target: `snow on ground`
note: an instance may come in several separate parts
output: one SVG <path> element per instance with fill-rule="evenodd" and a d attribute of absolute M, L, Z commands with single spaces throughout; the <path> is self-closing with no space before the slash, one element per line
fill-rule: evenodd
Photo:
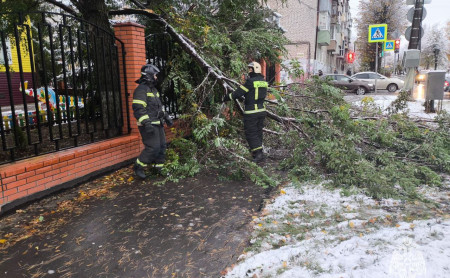
<path fill-rule="evenodd" d="M 450 277 L 450 177 L 442 188 L 421 187 L 418 191 L 428 199 L 441 205 L 437 207 L 431 203 L 409 202 L 390 199 L 376 201 L 362 194 L 346 196 L 338 189 L 329 189 L 323 184 L 314 185 L 310 184 L 297 187 L 290 185 L 280 190 L 280 194 L 266 206 L 261 217 L 254 217 L 254 229 L 248 250 L 240 256 L 239 261 L 234 267 L 227 269 L 226 278 L 237 278 L 250 277 L 254 278 L 271 277 L 291 278 L 310 277 L 377 278 L 382 277 L 397 278 Z M 362 105 L 362 99 L 370 96 L 383 111 L 398 97 L 394 95 L 370 95 L 366 96 L 348 95 L 345 100 L 355 105 Z M 423 101 L 408 102 L 409 116 L 433 120 L 437 113 L 426 114 L 424 110 Z M 443 109 L 450 112 L 450 100 L 443 100 Z"/>
<path fill-rule="evenodd" d="M 448 183 L 444 193 L 434 189 L 427 196 L 444 204 L 438 213 L 427 219 L 418 219 L 410 218 L 414 211 L 404 201 L 386 200 L 378 202 L 364 195 L 343 196 L 339 190 L 331 190 L 321 184 L 317 185 L 306 185 L 298 189 L 292 185 L 282 189 L 279 196 L 266 206 L 262 216 L 254 219 L 254 230 L 251 241 L 252 247 L 240 257 L 240 262 L 224 277 L 280 277 L 284 278 L 307 277 L 418 277 L 450 277 L 450 217 L 448 212 L 450 196 Z M 427 189 L 422 190 L 427 194 Z"/>
<path fill-rule="evenodd" d="M 355 105 L 361 105 L 361 100 L 368 97 L 374 99 L 374 104 L 379 107 L 384 111 L 397 97 L 397 95 L 369 95 L 364 96 L 356 95 L 347 95 L 343 98 L 347 101 Z M 425 113 L 424 100 L 416 100 L 412 101 L 409 101 L 408 104 L 409 115 L 414 118 L 433 119 L 438 114 L 434 113 Z M 442 110 L 447 110 L 445 111 L 450 112 L 450 100 L 444 99 L 442 102 Z M 438 100 L 435 103 L 435 108 L 438 108 Z"/>

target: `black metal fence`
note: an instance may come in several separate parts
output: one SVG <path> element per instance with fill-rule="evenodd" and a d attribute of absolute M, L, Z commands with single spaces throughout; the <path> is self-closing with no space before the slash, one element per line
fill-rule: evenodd
<path fill-rule="evenodd" d="M 146 57 L 148 62 L 153 64 L 158 67 L 161 71 L 158 78 L 163 81 L 158 88 L 161 93 L 161 99 L 167 112 L 177 118 L 179 111 L 178 109 L 176 89 L 179 84 L 170 79 L 169 75 L 170 71 L 169 61 L 172 53 L 174 43 L 167 33 L 159 33 L 146 36 Z"/>
<path fill-rule="evenodd" d="M 108 30 L 104 30 L 81 19 L 59 13 L 36 12 L 24 14 L 0 14 L 4 18 L 11 18 L 7 24 L 2 24 L 0 31 L 0 97 L 1 141 L 0 164 L 37 155 L 74 147 L 114 137 L 121 135 L 124 124 L 122 109 L 121 82 L 127 83 L 119 77 L 119 57 L 125 60 L 123 44 Z M 118 52 L 118 44 L 122 44 L 122 52 Z"/>

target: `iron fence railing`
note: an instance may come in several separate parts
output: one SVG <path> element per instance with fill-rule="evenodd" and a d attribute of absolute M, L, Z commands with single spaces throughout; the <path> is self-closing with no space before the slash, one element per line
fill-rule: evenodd
<path fill-rule="evenodd" d="M 165 86 L 160 86 L 159 88 L 161 95 L 161 99 L 165 109 L 168 113 L 172 115 L 176 118 L 179 112 L 179 109 L 177 101 L 176 86 L 180 86 L 178 83 L 167 79 L 169 75 L 170 70 L 169 63 L 170 57 L 172 53 L 173 47 L 173 42 L 170 37 L 167 33 L 157 33 L 146 36 L 146 57 L 148 62 L 153 64 L 158 67 L 161 71 L 159 77 L 160 80 L 164 81 Z"/>
<path fill-rule="evenodd" d="M 0 14 L 0 18 L 8 15 L 9 23 L 1 25 L 0 34 L 0 97 L 1 141 L 0 164 L 20 159 L 70 148 L 122 135 L 124 124 L 129 127 L 129 122 L 123 122 L 121 82 L 126 86 L 126 79 L 125 65 L 120 76 L 119 59 L 125 60 L 125 51 L 122 42 L 111 32 L 78 18 L 63 14 L 44 12 L 34 12 L 26 14 Z M 125 118 L 129 119 L 128 103 Z M 119 52 L 119 43 L 122 51 Z"/>

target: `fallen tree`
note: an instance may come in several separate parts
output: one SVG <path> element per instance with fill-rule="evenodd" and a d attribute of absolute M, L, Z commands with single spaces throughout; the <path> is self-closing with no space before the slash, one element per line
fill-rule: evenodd
<path fill-rule="evenodd" d="M 265 148 L 271 158 L 280 160 L 279 167 L 289 171 L 292 180 L 329 180 L 332 185 L 344 188 L 349 192 L 354 189 L 361 190 L 374 197 L 391 197 L 418 198 L 417 187 L 424 184 L 433 185 L 441 185 L 442 178 L 439 173 L 450 174 L 449 114 L 441 113 L 434 123 L 423 122 L 417 123 L 402 112 L 405 99 L 400 99 L 388 112 L 380 110 L 369 97 L 363 99 L 360 107 L 352 107 L 344 101 L 342 92 L 324 81 L 313 79 L 304 84 L 296 84 L 272 89 L 271 92 L 277 100 L 267 101 L 268 116 L 272 121 L 267 122 Z M 267 174 L 267 169 L 252 163 L 242 135 L 240 116 L 233 111 L 235 107 L 242 111 L 241 106 L 225 105 L 217 101 L 225 93 L 231 92 L 239 82 L 225 76 L 216 66 L 210 64 L 196 49 L 195 44 L 181 34 L 163 18 L 148 10 L 127 9 L 111 12 L 112 15 L 140 14 L 147 17 L 165 29 L 182 49 L 203 71 L 204 77 L 197 87 L 190 90 L 197 102 L 191 103 L 194 109 L 184 111 L 192 120 L 194 128 L 192 141 L 181 139 L 176 140 L 169 154 L 169 163 L 166 169 L 170 179 L 178 179 L 186 175 L 193 175 L 200 170 L 200 166 L 214 168 L 229 178 L 241 179 L 246 177 L 263 186 L 273 186 L 277 184 L 276 178 Z M 208 88 L 207 93 L 198 88 Z M 204 105 L 207 97 L 209 105 Z M 220 90 L 215 86 L 220 83 Z M 197 152 L 191 151 L 194 146 Z"/>

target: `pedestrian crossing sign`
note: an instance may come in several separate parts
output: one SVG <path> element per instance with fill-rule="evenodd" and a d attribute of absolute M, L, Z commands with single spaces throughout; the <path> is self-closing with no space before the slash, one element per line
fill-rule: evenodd
<path fill-rule="evenodd" d="M 395 49 L 395 41 L 393 40 L 388 40 L 384 42 L 384 50 L 387 51 L 394 51 Z"/>
<path fill-rule="evenodd" d="M 386 41 L 387 29 L 387 24 L 377 24 L 375 25 L 369 25 L 368 40 L 369 43 L 376 42 L 382 42 Z"/>

